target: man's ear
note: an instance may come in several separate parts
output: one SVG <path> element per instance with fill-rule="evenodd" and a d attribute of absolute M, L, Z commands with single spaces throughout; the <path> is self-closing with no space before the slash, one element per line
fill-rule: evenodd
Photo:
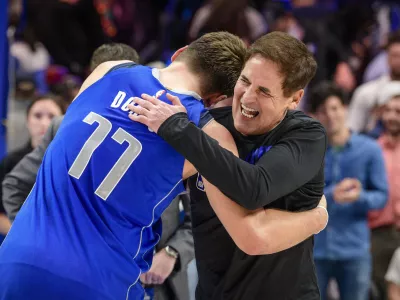
<path fill-rule="evenodd" d="M 295 110 L 298 106 L 300 102 L 303 97 L 304 93 L 304 89 L 299 89 L 301 90 L 296 91 L 292 96 L 291 102 L 289 103 L 288 108 L 291 110 Z"/>
<path fill-rule="evenodd" d="M 181 48 L 176 51 L 175 52 L 172 56 L 171 59 L 171 61 L 173 61 L 184 51 L 188 48 L 188 45 L 185 46 Z"/>

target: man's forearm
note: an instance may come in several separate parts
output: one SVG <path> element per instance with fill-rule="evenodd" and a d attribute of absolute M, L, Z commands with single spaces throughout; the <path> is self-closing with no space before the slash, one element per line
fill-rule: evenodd
<path fill-rule="evenodd" d="M 269 254 L 282 251 L 292 247 L 302 242 L 311 236 L 318 233 L 325 228 L 328 220 L 328 216 L 325 210 L 321 208 L 316 208 L 309 211 L 299 212 L 290 212 L 273 209 L 267 209 L 257 214 L 254 218 L 255 227 L 259 229 L 259 235 L 261 235 L 261 239 L 267 239 L 269 242 L 265 247 L 260 250 L 261 254 Z"/>
<path fill-rule="evenodd" d="M 219 190 L 204 179 L 205 188 L 209 201 L 216 214 L 236 244 L 241 250 L 250 255 L 261 255 L 270 254 L 285 250 L 298 244 L 320 231 L 326 226 L 328 216 L 322 208 L 319 208 L 304 212 L 290 212 L 271 209 L 260 209 L 253 211 L 248 210 L 240 206 L 225 196 L 221 194 Z"/>
<path fill-rule="evenodd" d="M 211 125 L 206 126 L 203 131 L 189 122 L 186 115 L 181 113 L 171 117 L 161 125 L 157 133 L 194 165 L 201 175 L 218 188 L 231 199 L 240 205 L 250 210 L 261 208 L 297 189 L 312 179 L 321 167 L 324 155 L 326 138 L 322 129 L 313 125 L 299 129 L 294 133 L 287 135 L 283 141 L 273 147 L 260 158 L 256 165 L 251 164 L 237 157 L 219 145 L 220 138 L 212 134 L 214 129 Z M 322 189 L 323 185 L 317 188 Z"/>
<path fill-rule="evenodd" d="M 360 198 L 356 201 L 353 203 L 355 210 L 363 213 L 372 210 L 380 209 L 384 208 L 387 202 L 387 191 L 383 191 L 376 190 L 374 191 L 362 190 L 360 194 Z"/>

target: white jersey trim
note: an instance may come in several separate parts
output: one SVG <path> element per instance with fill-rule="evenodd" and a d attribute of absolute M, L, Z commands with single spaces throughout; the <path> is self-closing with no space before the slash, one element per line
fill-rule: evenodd
<path fill-rule="evenodd" d="M 191 96 L 200 101 L 202 100 L 201 96 L 195 92 L 193 91 L 188 91 L 176 90 L 165 88 L 173 92 L 180 94 L 187 95 Z M 159 78 L 159 69 L 153 68 L 152 70 L 152 74 L 160 83 L 162 85 L 165 87 L 160 81 Z"/>
<path fill-rule="evenodd" d="M 182 179 L 180 179 L 174 186 L 154 207 L 152 213 L 152 219 L 150 223 L 146 226 L 142 227 L 140 235 L 140 239 L 137 252 L 133 258 L 134 259 L 136 258 L 140 251 L 142 242 L 142 237 L 143 231 L 145 228 L 149 228 L 154 222 L 154 217 L 155 209 L 167 198 L 182 181 Z M 135 281 L 135 282 L 130 285 L 127 291 L 127 295 L 126 300 L 130 299 L 129 298 L 129 292 L 131 288 L 131 287 L 135 285 L 139 279 L 141 274 L 141 269 L 138 277 Z M 158 236 L 158 241 L 160 240 L 160 236 Z"/>

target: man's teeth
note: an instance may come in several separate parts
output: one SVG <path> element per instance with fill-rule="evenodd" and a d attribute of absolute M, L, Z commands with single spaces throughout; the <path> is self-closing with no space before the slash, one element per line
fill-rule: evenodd
<path fill-rule="evenodd" d="M 243 104 L 241 104 L 241 111 L 242 115 L 243 115 L 248 118 L 253 118 L 258 115 L 258 111 L 254 109 L 248 107 Z"/>

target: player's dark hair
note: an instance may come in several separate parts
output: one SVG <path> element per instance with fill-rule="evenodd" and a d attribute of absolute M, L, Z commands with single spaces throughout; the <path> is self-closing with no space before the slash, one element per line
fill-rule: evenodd
<path fill-rule="evenodd" d="M 272 32 L 261 37 L 254 42 L 249 49 L 248 58 L 250 58 L 255 55 L 259 55 L 275 63 L 279 67 L 281 75 L 284 77 L 282 84 L 283 93 L 286 98 L 298 90 L 305 88 L 314 76 L 317 69 L 317 64 L 313 56 L 304 43 L 297 39 L 283 32 Z"/>
<path fill-rule="evenodd" d="M 90 64 L 90 68 L 92 72 L 96 67 L 102 63 L 109 61 L 125 60 L 129 60 L 138 63 L 139 61 L 139 56 L 136 50 L 129 46 L 125 44 L 119 43 L 111 43 L 107 44 L 104 44 L 97 48 L 94 52 L 91 59 Z"/>
<path fill-rule="evenodd" d="M 244 65 L 247 50 L 243 41 L 238 37 L 227 32 L 213 32 L 204 35 L 190 44 L 187 49 L 180 54 L 176 60 L 186 62 L 191 72 L 201 77 L 200 89 L 202 98 L 215 93 L 221 93 L 228 96 L 232 96 L 236 82 Z"/>
<path fill-rule="evenodd" d="M 61 97 L 53 94 L 45 94 L 35 97 L 28 105 L 26 111 L 26 115 L 28 116 L 33 106 L 38 102 L 45 100 L 50 100 L 57 105 L 60 109 L 62 114 L 65 114 L 66 108 L 64 102 L 63 102 Z"/>
<path fill-rule="evenodd" d="M 343 105 L 348 105 L 348 97 L 344 90 L 337 86 L 334 82 L 325 81 L 316 85 L 310 92 L 307 98 L 308 108 L 309 112 L 314 113 L 323 105 L 329 97 L 335 96 L 340 100 Z"/>

